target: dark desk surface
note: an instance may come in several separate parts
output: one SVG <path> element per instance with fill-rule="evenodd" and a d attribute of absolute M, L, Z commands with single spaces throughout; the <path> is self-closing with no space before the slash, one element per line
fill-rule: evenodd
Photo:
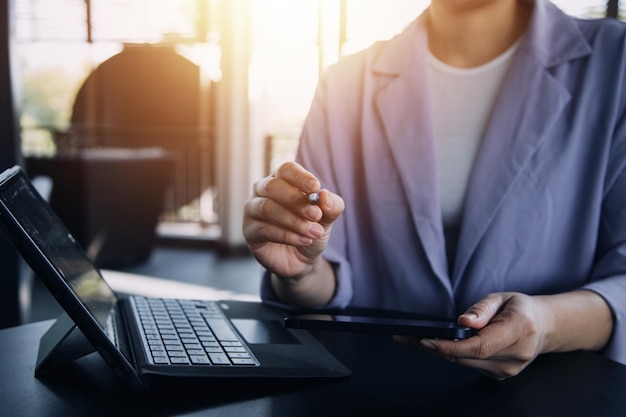
<path fill-rule="evenodd" d="M 124 390 L 103 360 L 96 354 L 91 354 L 41 379 L 33 377 L 39 339 L 53 322 L 48 321 L 0 330 L 0 416 L 117 416 L 128 415 L 170 416 L 174 415 L 265 416 L 382 416 L 401 415 L 424 416 L 527 416 L 531 417 L 626 416 L 626 366 L 609 361 L 595 354 L 582 352 L 542 356 L 517 377 L 503 382 L 491 381 L 472 370 L 458 366 L 392 341 L 388 336 L 318 333 L 319 337 L 333 353 L 354 372 L 350 379 L 335 381 L 278 381 L 200 382 L 192 386 L 172 385 L 172 392 L 167 396 L 162 388 L 147 394 L 134 394 Z M 236 393 L 227 391 L 237 387 Z"/>

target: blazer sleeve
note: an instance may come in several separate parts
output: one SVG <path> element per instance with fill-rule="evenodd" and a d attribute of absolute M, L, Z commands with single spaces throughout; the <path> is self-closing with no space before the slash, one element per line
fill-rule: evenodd
<path fill-rule="evenodd" d="M 591 276 L 591 282 L 583 288 L 596 292 L 604 298 L 612 310 L 614 321 L 614 328 L 612 336 L 604 352 L 605 356 L 622 363 L 626 363 L 626 106 L 623 106 L 624 112 L 615 134 L 610 154 L 610 160 L 606 177 L 605 191 L 599 228 L 598 247 L 596 256 L 597 260 Z"/>

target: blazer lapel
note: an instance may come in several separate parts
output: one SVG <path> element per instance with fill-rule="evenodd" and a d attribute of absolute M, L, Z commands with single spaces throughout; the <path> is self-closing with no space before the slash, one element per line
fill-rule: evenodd
<path fill-rule="evenodd" d="M 396 48 L 390 48 L 374 66 L 374 71 L 383 74 L 395 76 L 377 96 L 376 103 L 385 131 L 386 137 L 402 181 L 407 200 L 411 208 L 416 229 L 433 271 L 451 292 L 451 288 L 445 252 L 445 244 L 442 225 L 434 141 L 425 56 L 419 56 L 427 51 L 426 31 L 421 29 L 417 20 L 414 26 L 415 31 L 408 31 L 408 39 L 395 43 Z M 419 54 L 407 54 L 407 50 L 417 51 Z"/>
<path fill-rule="evenodd" d="M 547 69 L 590 53 L 590 47 L 573 21 L 546 2 L 538 1 L 535 5 L 534 15 L 525 39 L 521 45 L 493 111 L 470 181 L 452 281 L 456 287 L 480 241 L 485 235 L 489 225 L 503 201 L 510 192 L 516 179 L 524 169 L 528 169 L 529 161 L 570 99 L 569 93 Z"/>
<path fill-rule="evenodd" d="M 505 88 L 501 93 L 493 113 L 470 179 L 453 277 L 457 278 L 462 275 L 472 254 L 504 199 L 511 190 L 514 181 L 525 167 L 545 136 L 544 134 L 554 122 L 569 99 L 569 94 L 542 69 L 529 65 L 520 67 L 513 66 Z M 521 85 L 525 86 L 523 92 L 517 87 Z"/>

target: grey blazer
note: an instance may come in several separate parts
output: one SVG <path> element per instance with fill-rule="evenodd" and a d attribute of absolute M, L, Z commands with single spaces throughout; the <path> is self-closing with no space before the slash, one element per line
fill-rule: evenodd
<path fill-rule="evenodd" d="M 322 185 L 345 198 L 346 210 L 334 226 L 325 257 L 335 265 L 338 287 L 332 304 L 388 308 L 454 317 L 490 292 L 517 291 L 529 294 L 551 294 L 585 287 L 605 297 L 615 315 L 615 330 L 605 355 L 626 364 L 626 25 L 615 21 L 583 21 L 567 16 L 546 0 L 537 0 L 529 28 L 521 43 L 492 113 L 470 181 L 456 256 L 449 269 L 443 233 L 426 71 L 427 40 L 421 17 L 392 40 L 379 43 L 330 67 L 321 79 L 301 136 L 297 160 L 319 177 Z M 263 299 L 271 303 L 273 295 L 266 279 L 262 291 Z"/>

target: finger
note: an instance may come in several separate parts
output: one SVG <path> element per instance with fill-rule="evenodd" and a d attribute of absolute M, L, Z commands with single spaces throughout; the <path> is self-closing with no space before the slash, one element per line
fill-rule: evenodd
<path fill-rule="evenodd" d="M 344 200 L 338 195 L 326 190 L 320 190 L 320 200 L 318 206 L 321 210 L 323 215 L 319 222 L 322 225 L 327 228 L 342 214 L 345 208 Z"/>
<path fill-rule="evenodd" d="M 251 221 L 246 224 L 244 228 L 244 235 L 249 245 L 253 250 L 258 247 L 270 242 L 275 243 L 279 243 L 296 247 L 308 246 L 311 245 L 314 239 L 291 231 L 266 222 Z"/>
<path fill-rule="evenodd" d="M 306 220 L 280 204 L 268 198 L 257 197 L 249 200 L 245 203 L 244 208 L 245 215 L 243 229 L 246 240 L 250 243 L 261 243 L 269 241 L 279 243 L 293 244 L 295 245 L 310 244 L 310 240 L 319 238 L 323 235 L 324 229 L 319 223 Z"/>
<path fill-rule="evenodd" d="M 253 195 L 256 196 L 270 199 L 278 203 L 288 209 L 293 213 L 299 216 L 315 222 L 319 221 L 323 217 L 322 208 L 318 205 L 314 205 L 310 204 L 307 197 L 309 195 L 304 193 L 299 189 L 290 184 L 282 178 L 271 176 L 256 182 L 253 187 Z"/>
<path fill-rule="evenodd" d="M 284 162 L 277 170 L 275 174 L 275 178 L 280 178 L 288 184 L 306 194 L 307 194 L 319 191 L 320 187 L 320 182 L 315 176 L 299 164 L 295 162 Z"/>
<path fill-rule="evenodd" d="M 500 381 L 516 376 L 527 366 L 527 363 L 508 360 L 505 361 L 501 360 L 490 360 L 488 361 L 462 358 L 451 361 L 463 366 L 470 367 L 476 369 L 485 375 L 493 379 Z"/>
<path fill-rule="evenodd" d="M 397 342 L 410 345 L 414 347 L 444 359 L 450 362 L 477 369 L 482 373 L 494 379 L 503 379 L 501 374 L 499 374 L 498 369 L 492 362 L 478 359 L 465 358 L 447 355 L 439 352 L 436 342 L 429 339 L 423 339 L 405 336 L 396 335 L 393 340 Z"/>
<path fill-rule="evenodd" d="M 420 342 L 418 347 L 431 353 L 448 361 L 459 365 L 473 368 L 493 379 L 502 380 L 513 376 L 520 372 L 522 368 L 522 364 L 518 362 L 509 360 L 490 359 L 488 360 L 454 356 L 450 356 L 435 350 L 431 347 L 426 348 L 425 345 L 430 342 L 425 340 Z"/>
<path fill-rule="evenodd" d="M 519 336 L 514 325 L 505 321 L 497 321 L 482 329 L 477 334 L 470 338 L 458 341 L 454 341 L 441 339 L 423 339 L 420 343 L 421 346 L 439 353 L 447 357 L 465 358 L 485 360 L 486 359 L 501 359 L 507 356 L 505 352 L 517 343 Z"/>
<path fill-rule="evenodd" d="M 467 309 L 468 310 L 457 319 L 458 325 L 470 327 L 476 329 L 482 329 L 499 313 L 510 297 L 507 293 L 495 293 L 488 295 Z"/>
<path fill-rule="evenodd" d="M 454 356 L 437 346 L 440 341 L 399 335 L 395 335 L 393 340 L 399 343 L 407 344 L 435 355 L 454 363 L 464 366 L 475 368 L 482 373 L 493 379 L 502 380 L 513 376 L 520 372 L 527 364 L 523 361 L 495 357 L 489 360 L 464 357 Z M 448 341 L 452 344 L 457 344 L 461 342 Z"/>

